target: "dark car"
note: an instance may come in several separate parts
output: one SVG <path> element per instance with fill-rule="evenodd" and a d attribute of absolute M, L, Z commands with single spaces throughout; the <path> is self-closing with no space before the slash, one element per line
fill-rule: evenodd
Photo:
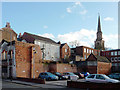
<path fill-rule="evenodd" d="M 55 75 L 49 72 L 43 72 L 39 74 L 38 78 L 49 80 L 58 80 L 58 76 Z"/>
<path fill-rule="evenodd" d="M 114 79 L 120 80 L 120 73 L 111 73 L 111 74 L 107 76 Z"/>
<path fill-rule="evenodd" d="M 58 72 L 56 72 L 52 74 L 56 74 L 54 75 L 58 76 L 59 80 L 61 80 L 64 79 L 62 80 L 68 79 L 68 76 L 62 75 L 62 74 Z"/>
<path fill-rule="evenodd" d="M 79 72 L 77 72 L 73 73 L 79 76 L 79 78 L 84 78 L 84 74 L 83 74 Z"/>

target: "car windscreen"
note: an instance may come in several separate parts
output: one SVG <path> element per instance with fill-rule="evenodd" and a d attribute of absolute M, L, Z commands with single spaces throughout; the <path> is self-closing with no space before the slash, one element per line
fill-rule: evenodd
<path fill-rule="evenodd" d="M 47 72 L 48 75 L 54 75 L 54 74 Z"/>
<path fill-rule="evenodd" d="M 73 73 L 69 72 L 70 75 L 76 75 Z"/>
<path fill-rule="evenodd" d="M 104 75 L 103 76 L 104 78 L 109 79 L 110 79 L 108 76 Z"/>
<path fill-rule="evenodd" d="M 90 75 L 86 78 L 94 78 L 96 76 L 94 75 Z"/>
<path fill-rule="evenodd" d="M 55 73 L 58 75 L 63 75 L 61 73 L 57 72 Z"/>

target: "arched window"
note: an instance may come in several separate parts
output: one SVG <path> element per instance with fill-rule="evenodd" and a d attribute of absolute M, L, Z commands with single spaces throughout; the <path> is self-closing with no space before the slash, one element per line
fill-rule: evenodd
<path fill-rule="evenodd" d="M 10 59 L 14 58 L 13 57 L 13 51 L 11 49 L 8 54 L 10 55 Z"/>
<path fill-rule="evenodd" d="M 2 55 L 2 60 L 6 60 L 7 58 L 7 51 L 3 50 Z"/>

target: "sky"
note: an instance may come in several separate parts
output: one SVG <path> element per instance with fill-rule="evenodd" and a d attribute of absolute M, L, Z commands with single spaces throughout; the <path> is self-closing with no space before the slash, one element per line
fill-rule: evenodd
<path fill-rule="evenodd" d="M 79 42 L 80 47 L 81 45 L 91 47 L 94 45 L 94 41 L 96 40 L 96 36 L 98 21 L 98 15 L 100 15 L 101 23 L 101 28 L 103 35 L 103 39 L 105 42 L 105 47 L 116 49 L 118 48 L 118 3 L 116 2 L 82 2 L 76 1 L 78 2 L 3 2 L 2 5 L 2 27 L 5 27 L 6 23 L 6 22 L 10 22 L 11 26 L 11 27 L 17 34 L 26 32 L 50 38 L 56 41 L 56 42 L 61 41 L 61 43 L 67 43 L 70 45 L 71 42 L 75 41 Z"/>

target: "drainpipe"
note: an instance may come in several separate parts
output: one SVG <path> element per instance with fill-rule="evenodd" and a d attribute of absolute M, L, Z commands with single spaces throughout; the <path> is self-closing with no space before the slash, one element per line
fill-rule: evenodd
<path fill-rule="evenodd" d="M 32 57 L 33 55 L 32 60 L 32 65 L 31 63 L 32 69 L 31 67 L 32 71 L 32 78 L 35 78 L 35 56 L 36 52 L 35 47 L 32 47 Z"/>

